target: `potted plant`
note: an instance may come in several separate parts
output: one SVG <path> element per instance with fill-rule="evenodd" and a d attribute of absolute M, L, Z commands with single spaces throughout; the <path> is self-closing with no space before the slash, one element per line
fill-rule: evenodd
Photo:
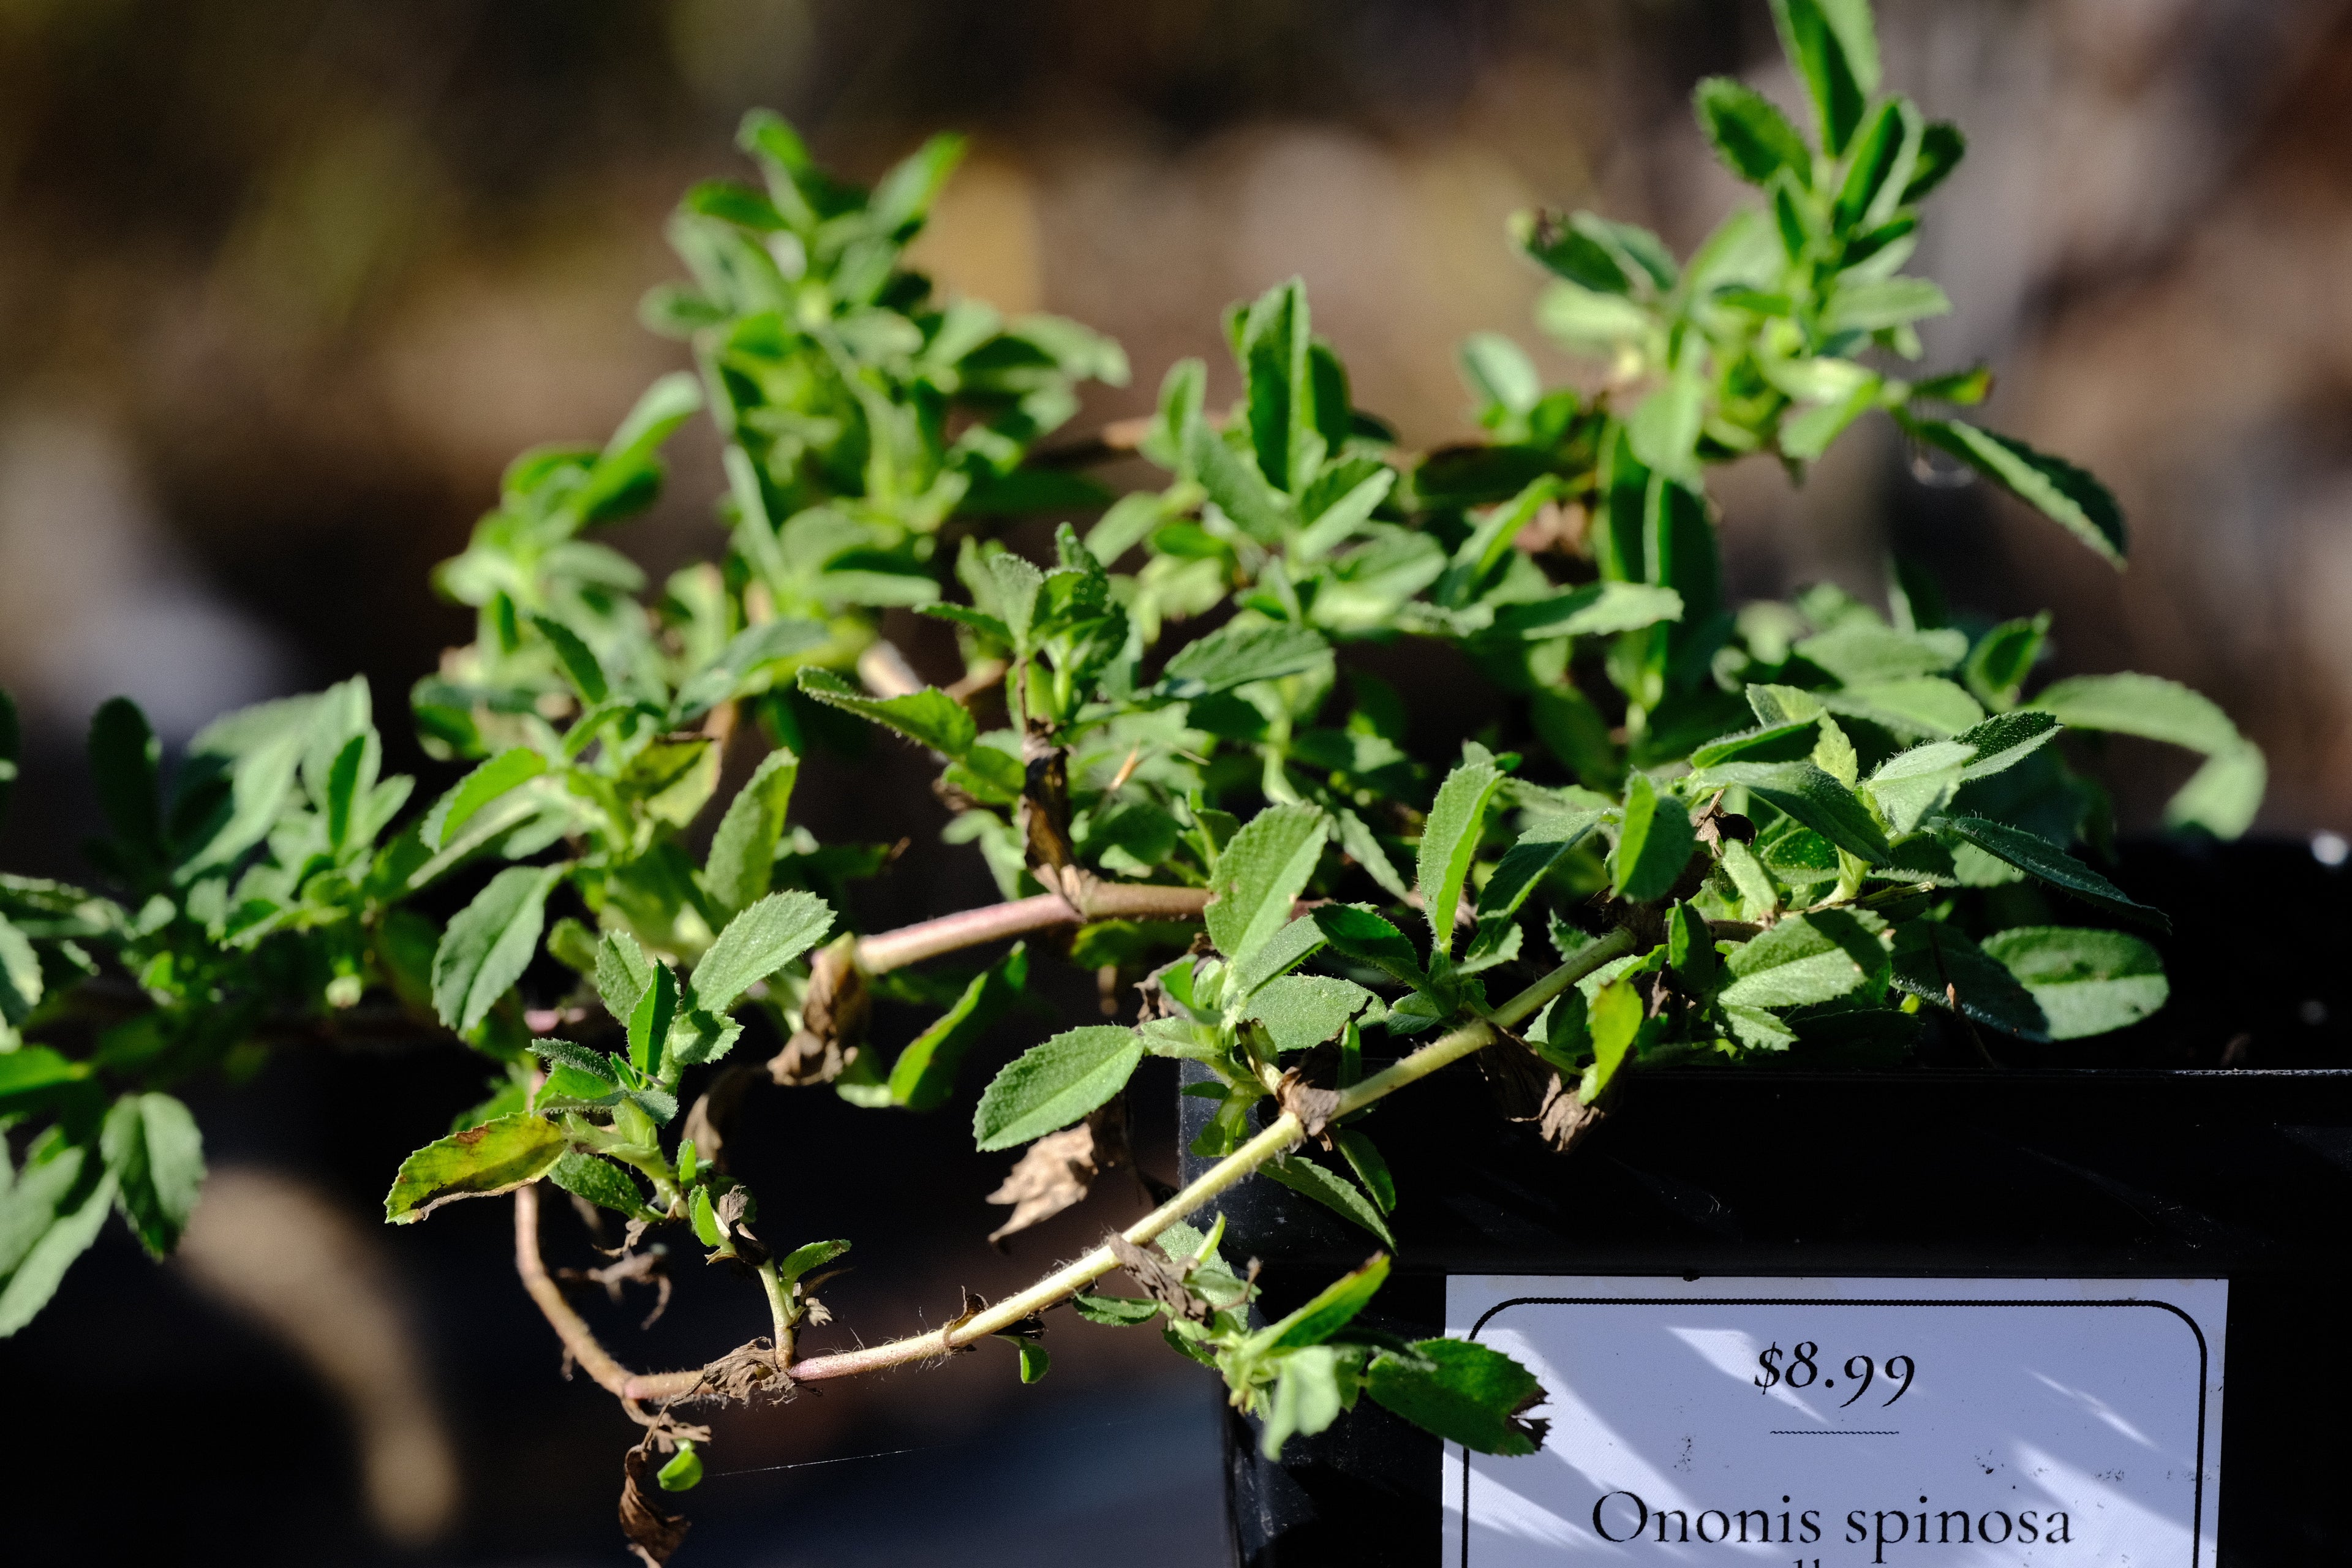
<path fill-rule="evenodd" d="M 1710 1189 L 1658 1163 L 1843 1105 L 1904 1129 L 2002 1126 L 2012 1065 L 2162 1008 L 2161 911 L 2092 866 L 2109 838 L 2104 793 L 2063 758 L 2066 730 L 2151 735 L 2207 757 L 2169 813 L 2182 828 L 2231 839 L 2254 818 L 2263 759 L 2210 702 L 2168 681 L 2129 674 L 2035 683 L 2048 618 L 1982 626 L 1950 614 L 1917 573 L 1897 570 L 1885 613 L 1834 589 L 1735 606 L 1722 589 L 1707 468 L 1769 452 L 1798 477 L 1855 420 L 1885 416 L 2122 563 L 2122 516 L 2088 474 L 1950 413 L 1987 395 L 1982 368 L 1905 375 L 1943 293 L 1904 271 L 1923 203 L 1962 156 L 1960 133 L 1881 90 L 1868 14 L 1857 5 L 1776 0 L 1774 13 L 1815 113 L 1811 135 L 1737 82 L 1701 84 L 1699 119 L 1727 166 L 1759 191 L 1685 261 L 1642 229 L 1586 213 L 1525 215 L 1511 237 L 1551 278 L 1538 323 L 1604 368 L 1594 388 L 1549 387 L 1509 339 L 1483 333 L 1461 355 L 1485 438 L 1415 454 L 1363 409 L 1294 280 L 1228 313 L 1240 401 L 1212 409 L 1200 361 L 1170 369 L 1153 416 L 1055 445 L 1085 382 L 1127 379 L 1118 346 L 1073 322 L 940 298 L 902 258 L 961 149 L 937 138 L 866 191 L 822 172 L 782 120 L 754 113 L 740 138 L 762 181 L 695 186 L 671 229 L 690 281 L 654 293 L 646 318 L 688 348 L 604 445 L 526 452 L 437 589 L 478 612 L 478 634 L 410 694 L 427 749 L 463 771 L 429 803 L 390 775 L 364 681 L 232 714 L 198 735 L 167 777 L 138 710 L 109 702 L 89 731 L 106 890 L 0 879 L 0 1093 L 16 1175 L 0 1200 L 0 1332 L 27 1321 L 114 1208 L 158 1255 L 175 1241 L 203 1180 L 200 1135 L 172 1087 L 287 1038 L 381 1026 L 438 1032 L 490 1065 L 486 1097 L 396 1172 L 385 1215 L 404 1225 L 457 1199 L 510 1197 L 520 1279 L 574 1360 L 635 1425 L 620 1513 L 634 1549 L 666 1561 L 687 1529 L 665 1498 L 699 1478 L 703 1408 L 1004 1341 L 1008 1366 L 1034 1382 L 1070 1320 L 1155 1328 L 1225 1380 L 1248 1435 L 1234 1452 L 1238 1529 L 1253 1554 L 1324 1552 L 1339 1528 L 1393 1556 L 1435 1529 L 1437 1456 L 1534 1452 L 1549 1390 L 1513 1355 L 1449 1324 L 1438 1279 L 1463 1271 L 1788 1270 L 1802 1227 L 1703 1249 L 1564 1221 L 1510 1237 L 1450 1202 L 1499 1178 L 1558 1215 L 1628 1180 L 1672 1211 Z M 817 1292 L 851 1241 L 798 1235 L 729 1172 L 733 1108 L 761 1081 L 834 1093 L 887 1115 L 964 1103 L 959 1070 L 1050 955 L 1140 991 L 1140 1017 L 1054 1032 L 993 1075 L 971 1109 L 980 1148 L 1009 1151 L 1007 1236 L 1081 1201 L 1095 1175 L 1128 1162 L 1121 1093 L 1149 1055 L 1184 1063 L 1191 1154 L 1181 1192 L 1029 1289 L 915 1335 L 845 1349 Z M 889 931 L 850 930 L 840 889 L 887 862 L 879 846 L 821 845 L 791 820 L 795 777 L 862 721 L 931 753 L 957 844 L 984 856 L 1003 900 Z M 625 1226 L 605 1278 L 652 1280 L 654 1226 L 735 1266 L 761 1333 L 695 1370 L 636 1372 L 595 1338 L 541 1260 L 540 1196 L 551 1184 Z M 700 412 L 723 442 L 725 552 L 655 586 L 595 533 L 653 500 L 668 437 Z M 1353 655 L 1402 641 L 1501 694 L 1504 718 L 1473 736 L 1412 704 Z M 962 671 L 928 685 L 882 633 L 906 609 L 951 624 Z M 869 1028 L 877 995 L 930 1004 L 937 1019 L 906 1042 Z M 999 538 L 1007 518 L 1086 516 L 1030 554 Z M 1115 497 L 1088 470 L 1139 456 L 1168 482 Z M 1924 1059 L 1969 1068 L 1967 1079 L 1865 1075 Z M 1902 1183 L 1863 1158 L 1807 1179 Z M 1885 1250 L 1857 1232 L 1847 1271 Z"/>

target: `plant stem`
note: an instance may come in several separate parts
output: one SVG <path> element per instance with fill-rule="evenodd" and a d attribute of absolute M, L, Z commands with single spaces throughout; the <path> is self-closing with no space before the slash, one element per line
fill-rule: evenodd
<path fill-rule="evenodd" d="M 774 1261 L 771 1259 L 760 1265 L 757 1270 L 768 1299 L 773 1328 L 773 1338 L 779 1363 L 789 1368 L 793 1357 L 795 1315 L 791 1300 L 791 1289 L 783 1284 Z"/>
<path fill-rule="evenodd" d="M 1020 1322 L 1115 1270 L 1119 1265 L 1107 1246 L 1096 1248 L 1011 1298 L 936 1331 L 802 1362 L 790 1369 L 794 1381 L 811 1382 L 854 1375 L 940 1357 Z M 1598 940 L 1482 1019 L 1465 1025 L 1343 1093 L 1339 1114 L 1361 1108 L 1482 1048 L 1498 1037 L 1495 1026 L 1508 1027 L 1532 1015 L 1571 984 L 1633 947 L 1633 932 L 1621 930 Z M 1141 1246 L 1192 1214 L 1300 1141 L 1304 1131 L 1297 1115 L 1285 1111 L 1252 1139 L 1122 1233 L 1129 1241 Z M 652 1401 L 681 1397 L 702 1386 L 702 1373 L 698 1371 L 637 1376 L 627 1381 L 624 1397 Z"/>
<path fill-rule="evenodd" d="M 545 1269 L 539 1245 L 539 1187 L 535 1182 L 517 1189 L 514 1194 L 516 1268 L 526 1289 L 557 1333 L 572 1359 L 602 1387 L 628 1403 L 634 1400 L 627 1388 L 636 1377 L 606 1352 Z"/>
<path fill-rule="evenodd" d="M 859 939 L 855 952 L 857 967 L 866 974 L 879 973 L 955 951 L 1058 926 L 1081 924 L 1090 919 L 1131 918 L 1174 921 L 1199 920 L 1209 897 L 1205 889 L 1107 882 L 1095 884 L 1086 891 L 1083 909 L 1060 894 L 1049 893 L 967 910 Z"/>

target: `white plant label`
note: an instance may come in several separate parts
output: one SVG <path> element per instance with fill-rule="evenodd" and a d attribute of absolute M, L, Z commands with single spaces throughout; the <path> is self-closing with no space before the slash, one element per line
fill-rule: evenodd
<path fill-rule="evenodd" d="M 1794 1564 L 1798 1568 L 2214 1568 L 2227 1281 L 2221 1280 L 1455 1277 L 1447 1281 L 1447 1331 L 1508 1352 L 1536 1373 L 1550 1397 L 1527 1414 L 1549 1423 L 1540 1453 L 1502 1458 L 1445 1447 L 1444 1568 L 1551 1568 L 1569 1563 Z"/>

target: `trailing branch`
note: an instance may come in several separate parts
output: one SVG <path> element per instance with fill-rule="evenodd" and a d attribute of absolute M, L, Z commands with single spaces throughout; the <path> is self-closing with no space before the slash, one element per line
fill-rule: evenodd
<path fill-rule="evenodd" d="M 1055 892 L 962 911 L 860 939 L 856 947 L 856 966 L 868 975 L 899 968 L 951 952 L 1052 928 L 1117 918 L 1171 921 L 1197 921 L 1209 898 L 1206 889 L 1095 881 L 1080 891 L 1078 902 Z"/>
<path fill-rule="evenodd" d="M 935 1331 L 856 1350 L 793 1363 L 790 1374 L 797 1382 L 824 1381 L 938 1358 L 1010 1328 L 1121 1267 L 1109 1247 L 1099 1247 L 1011 1298 Z M 1357 1110 L 1482 1049 L 1574 984 L 1635 946 L 1632 931 L 1621 928 L 1591 944 L 1506 1003 L 1340 1093 L 1335 1118 Z M 1186 1218 L 1304 1138 L 1306 1132 L 1297 1114 L 1286 1110 L 1251 1140 L 1122 1233 L 1128 1241 L 1140 1246 Z M 618 1391 L 625 1400 L 666 1401 L 687 1398 L 708 1384 L 705 1373 L 698 1371 L 631 1376 Z"/>

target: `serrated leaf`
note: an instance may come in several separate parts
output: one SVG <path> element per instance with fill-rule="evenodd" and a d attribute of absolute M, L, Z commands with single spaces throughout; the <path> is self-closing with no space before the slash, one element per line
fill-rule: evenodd
<path fill-rule="evenodd" d="M 461 1034 L 471 1031 L 523 973 L 537 951 L 548 896 L 567 874 L 568 865 L 511 868 L 500 872 L 448 925 L 436 951 L 432 969 L 433 997 L 437 1015 L 445 1026 Z"/>
<path fill-rule="evenodd" d="M 1122 1089 L 1144 1055 L 1143 1041 L 1132 1029 L 1101 1026 L 1069 1030 L 1034 1047 L 1001 1070 L 983 1092 L 974 1114 L 973 1130 L 977 1149 L 990 1152 L 1030 1141 L 1069 1125 L 1106 1103 Z"/>
<path fill-rule="evenodd" d="M 2051 621 L 2046 613 L 2034 618 L 2012 620 L 1992 628 L 1975 643 L 1962 670 L 1970 690 L 1988 706 L 1998 710 L 2011 707 L 2041 653 Z"/>
<path fill-rule="evenodd" d="M 950 758 L 961 758 L 971 748 L 979 731 L 971 713 L 947 693 L 934 688 L 898 697 L 877 699 L 860 692 L 837 674 L 813 667 L 802 668 L 797 679 L 801 691 L 811 698 L 877 722 Z"/>
<path fill-rule="evenodd" d="M 2082 1037 L 2128 1026 L 2161 1008 L 2168 997 L 2168 984 L 2155 949 L 2134 936 L 2109 931 L 2053 927 L 2020 927 L 1995 933 L 1983 943 L 1984 952 L 2005 968 L 2030 993 L 2046 1020 L 2049 1037 L 2056 1041 Z"/>
<path fill-rule="evenodd" d="M 630 1062 L 640 1073 L 656 1078 L 663 1073 L 662 1055 L 677 1016 L 680 997 L 677 977 L 666 963 L 654 963 L 649 981 L 626 1019 L 626 1037 Z"/>
<path fill-rule="evenodd" d="M 1694 106 L 1699 123 L 1721 162 L 1742 180 L 1761 185 L 1781 168 L 1788 168 L 1801 181 L 1809 181 L 1812 155 L 1799 132 L 1769 100 L 1737 80 L 1719 77 L 1704 79 L 1694 92 Z"/>
<path fill-rule="evenodd" d="M 2125 521 L 2115 498 L 2093 475 L 2060 458 L 2039 451 L 2016 439 L 1954 420 L 1908 419 L 1905 426 L 1914 436 L 1957 457 L 2059 523 L 2118 568 L 2124 564 L 2126 543 Z"/>
<path fill-rule="evenodd" d="M 2033 995 L 2009 969 L 1959 931 L 1941 921 L 1918 921 L 1897 927 L 1893 943 L 1891 978 L 1895 986 L 1934 1006 L 1957 1009 L 1969 1019 L 2035 1041 L 2048 1038 L 2048 1022 Z"/>
<path fill-rule="evenodd" d="M 1024 946 L 1017 942 L 1003 958 L 971 979 L 954 1005 L 900 1053 L 888 1077 L 890 1100 L 910 1110 L 924 1111 L 939 1108 L 951 1092 L 961 1058 L 1025 989 L 1028 962 Z"/>
<path fill-rule="evenodd" d="M 1321 668 L 1329 658 L 1329 644 L 1312 629 L 1288 623 L 1248 623 L 1234 621 L 1186 646 L 1170 659 L 1155 689 L 1160 696 L 1175 700 L 1189 701 L 1249 683 L 1291 676 Z"/>
<path fill-rule="evenodd" d="M 1245 998 L 1274 978 L 1285 974 L 1318 951 L 1328 940 L 1310 914 L 1292 920 L 1250 954 L 1246 960 L 1234 963 L 1230 970 L 1225 994 L 1230 998 Z"/>
<path fill-rule="evenodd" d="M 2028 758 L 2057 735 L 2062 725 L 2048 713 L 2027 711 L 2000 715 L 1954 736 L 1955 742 L 1971 747 L 1974 754 L 1962 772 L 1964 781 L 1997 775 Z"/>
<path fill-rule="evenodd" d="M 1257 1173 L 1315 1200 L 1376 1236 L 1384 1245 L 1393 1247 L 1395 1243 L 1381 1213 L 1360 1189 L 1346 1179 L 1304 1157 L 1284 1157 L 1260 1167 Z"/>
<path fill-rule="evenodd" d="M 604 1055 L 568 1040 L 550 1037 L 535 1037 L 527 1043 L 530 1052 L 553 1066 L 571 1068 L 589 1075 L 610 1088 L 617 1084 L 615 1070 Z"/>
<path fill-rule="evenodd" d="M 100 1145 L 107 1170 L 115 1183 L 115 1202 L 149 1255 L 161 1258 L 173 1251 L 185 1227 L 206 1173 L 200 1131 L 184 1104 L 167 1093 L 125 1093 L 109 1110 L 101 1130 Z"/>
<path fill-rule="evenodd" d="M 1671 795 L 1660 795 L 1647 775 L 1637 772 L 1630 776 L 1617 844 L 1611 858 L 1612 895 L 1632 902 L 1649 902 L 1667 894 L 1688 864 L 1696 841 L 1686 810 Z"/>
<path fill-rule="evenodd" d="M 595 656 L 580 636 L 560 621 L 549 616 L 535 615 L 530 617 L 533 626 L 552 648 L 566 677 L 582 698 L 589 704 L 604 702 L 610 694 L 609 680 Z"/>
<path fill-rule="evenodd" d="M 1599 808 L 1538 817 L 1504 855 L 1479 892 L 1476 906 L 1480 919 L 1514 914 L 1558 861 L 1595 830 L 1604 815 Z"/>
<path fill-rule="evenodd" d="M 1874 30 L 1867 0 L 1773 0 L 1772 11 L 1784 50 L 1812 100 L 1825 151 L 1833 157 L 1843 153 L 1878 86 L 1880 67 Z"/>
<path fill-rule="evenodd" d="M 1957 741 L 1931 742 L 1905 751 L 1889 759 L 1874 773 L 1865 788 L 1890 832 L 1900 836 L 1911 832 L 1929 811 L 1944 806 L 1967 775 L 1964 770 L 1973 756 L 1973 747 Z"/>
<path fill-rule="evenodd" d="M 2039 836 L 2020 828 L 1971 816 L 1948 816 L 1941 824 L 1989 854 L 2040 881 L 2116 916 L 2167 932 L 2171 930 L 2168 918 L 2162 912 L 2131 900 L 2107 879 Z"/>
<path fill-rule="evenodd" d="M 798 1247 L 777 1263 L 779 1277 L 786 1283 L 793 1283 L 851 1249 L 852 1244 L 846 1240 L 835 1239 L 808 1243 Z"/>
<path fill-rule="evenodd" d="M 1780 1008 L 1828 1002 L 1885 981 L 1890 968 L 1888 954 L 1875 933 L 1852 912 L 1832 910 L 1788 917 L 1733 951 L 1725 965 L 1731 978 L 1719 995 L 1727 1005 Z"/>
<path fill-rule="evenodd" d="M 1463 1340 L 1433 1339 L 1416 1342 L 1412 1361 L 1388 1353 L 1374 1357 L 1368 1370 L 1365 1388 L 1374 1400 L 1396 1415 L 1447 1440 L 1483 1453 L 1513 1456 L 1532 1454 L 1542 1445 L 1543 1423 L 1525 1420 L 1519 1413 L 1542 1402 L 1546 1394 L 1535 1376 L 1509 1356 L 1483 1345 Z"/>
<path fill-rule="evenodd" d="M 1160 1303 L 1151 1300 L 1077 1292 L 1071 1297 L 1073 1307 L 1088 1321 L 1106 1326 L 1131 1326 L 1153 1321 L 1160 1315 Z"/>
<path fill-rule="evenodd" d="M 1278 1358 L 1273 1388 L 1264 1395 L 1260 1452 L 1268 1460 L 1278 1459 L 1288 1438 L 1295 1435 L 1312 1435 L 1327 1429 L 1337 1419 L 1350 1398 L 1354 1371 L 1332 1347 L 1319 1345 L 1293 1351 Z M 1349 1387 L 1343 1388 L 1342 1378 L 1349 1379 Z"/>
<path fill-rule="evenodd" d="M 1881 830 L 1859 797 L 1822 769 L 1808 762 L 1782 763 L 1725 763 L 1692 774 L 1692 787 L 1705 789 L 1737 784 L 1747 788 L 1751 796 L 1775 807 L 1833 845 L 1875 865 L 1886 861 L 1891 852 Z"/>
<path fill-rule="evenodd" d="M 1482 837 L 1486 811 L 1507 775 L 1490 761 L 1475 760 L 1457 764 L 1441 784 L 1424 823 L 1417 864 L 1417 885 L 1431 931 L 1433 953 L 1450 954 L 1465 880 Z"/>
<path fill-rule="evenodd" d="M 1361 905 L 1325 904 L 1308 912 L 1333 949 L 1344 956 L 1377 969 L 1417 988 L 1428 983 L 1416 949 L 1400 930 L 1377 912 Z"/>
<path fill-rule="evenodd" d="M 734 911 L 746 907 L 769 891 L 776 849 L 785 832 L 787 812 L 797 777 L 798 759 L 790 750 L 779 749 L 767 754 L 730 804 L 713 837 L 704 871 L 705 887 L 724 910 Z"/>
<path fill-rule="evenodd" d="M 1297 804 L 1265 810 L 1244 826 L 1221 851 L 1210 885 L 1213 897 L 1203 913 L 1211 940 L 1231 963 L 1242 963 L 1290 921 L 1292 906 L 1314 873 L 1328 830 L 1328 819 L 1313 805 Z"/>
<path fill-rule="evenodd" d="M 16 1333 L 48 1302 L 71 1263 L 94 1242 L 114 1199 L 114 1181 L 96 1148 L 68 1139 L 62 1128 L 52 1127 L 35 1139 L 11 1184 L 0 1194 L 0 1339 Z"/>
<path fill-rule="evenodd" d="M 648 1212 L 641 1191 L 632 1176 L 614 1163 L 576 1149 L 567 1149 L 548 1171 L 548 1179 L 560 1188 L 630 1218 L 643 1217 Z"/>
<path fill-rule="evenodd" d="M 594 979 L 599 994 L 612 1018 L 625 1026 L 653 979 L 654 963 L 630 932 L 615 931 L 606 933 L 598 946 Z"/>
<path fill-rule="evenodd" d="M 426 1145 L 404 1160 L 384 1203 L 387 1221 L 410 1224 L 446 1203 L 467 1197 L 498 1195 L 534 1181 L 551 1171 L 568 1146 L 563 1133 L 553 1122 L 534 1114 L 523 1113 L 502 1117 Z"/>
<path fill-rule="evenodd" d="M 725 1014 L 751 985 L 772 974 L 822 940 L 835 923 L 834 910 L 813 893 L 797 890 L 768 895 L 751 905 L 730 921 L 695 966 L 690 983 L 696 1005 L 714 1014 Z"/>
<path fill-rule="evenodd" d="M 1241 1016 L 1262 1024 L 1279 1055 L 1308 1049 L 1338 1037 L 1349 1021 L 1362 1014 L 1376 1000 L 1371 993 L 1349 981 L 1318 975 L 1288 974 L 1268 981 L 1250 997 Z"/>
<path fill-rule="evenodd" d="M 1253 1333 L 1247 1342 L 1250 1352 L 1262 1353 L 1323 1344 L 1350 1323 L 1370 1301 L 1389 1278 L 1391 1266 L 1389 1257 L 1377 1254 L 1362 1267 L 1334 1281 L 1293 1312 Z"/>
<path fill-rule="evenodd" d="M 427 817 L 427 840 L 433 848 L 446 847 L 483 808 L 517 787 L 549 770 L 545 758 L 527 747 L 505 750 L 477 766 L 455 785 Z"/>

